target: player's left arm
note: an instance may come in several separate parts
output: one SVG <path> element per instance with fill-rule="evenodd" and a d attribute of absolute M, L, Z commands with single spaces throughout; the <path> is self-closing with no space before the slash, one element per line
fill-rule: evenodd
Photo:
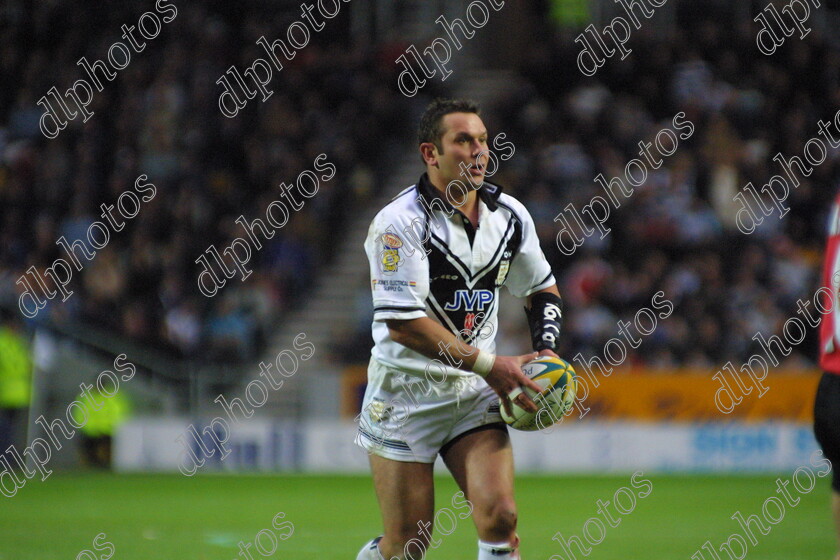
<path fill-rule="evenodd" d="M 537 291 L 527 296 L 527 304 L 525 311 L 528 321 L 534 350 L 538 351 L 540 356 L 548 356 L 559 358 L 556 352 L 562 325 L 562 299 L 555 283 L 546 288 Z"/>
<path fill-rule="evenodd" d="M 510 293 L 516 297 L 526 298 L 525 312 L 528 320 L 533 349 L 543 356 L 558 357 L 556 353 L 560 335 L 563 303 L 550 265 L 541 249 L 534 222 L 527 209 L 515 200 L 508 200 L 511 210 L 517 214 L 522 224 L 522 239 L 516 255 L 512 261 L 505 284 Z"/>

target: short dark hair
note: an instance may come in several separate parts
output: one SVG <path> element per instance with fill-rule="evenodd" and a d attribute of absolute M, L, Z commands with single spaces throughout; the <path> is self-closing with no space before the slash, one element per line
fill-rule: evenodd
<path fill-rule="evenodd" d="M 451 113 L 474 113 L 480 116 L 480 106 L 475 101 L 463 99 L 451 99 L 437 98 L 426 109 L 421 117 L 418 130 L 418 145 L 423 143 L 430 142 L 435 145 L 440 153 L 443 153 L 441 139 L 444 133 L 442 122 L 444 116 Z"/>

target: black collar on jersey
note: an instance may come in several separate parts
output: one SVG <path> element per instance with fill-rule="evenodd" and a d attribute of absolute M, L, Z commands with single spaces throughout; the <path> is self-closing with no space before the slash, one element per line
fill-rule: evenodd
<path fill-rule="evenodd" d="M 440 201 L 444 208 L 461 211 L 449 203 L 446 199 L 440 196 L 440 192 L 430 181 L 426 172 L 421 177 L 417 184 L 418 193 L 425 199 L 426 207 L 431 207 L 431 203 L 436 199 Z M 502 187 L 485 181 L 477 190 L 479 198 L 483 201 L 490 211 L 494 211 L 498 208 L 497 201 L 502 192 Z M 472 185 L 466 181 L 468 188 Z"/>

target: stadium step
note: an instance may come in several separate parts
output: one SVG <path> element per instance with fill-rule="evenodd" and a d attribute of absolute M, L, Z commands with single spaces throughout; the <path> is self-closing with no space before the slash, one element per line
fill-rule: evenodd
<path fill-rule="evenodd" d="M 273 393 L 260 413 L 274 417 L 297 418 L 313 415 L 323 416 L 337 416 L 339 393 L 338 377 L 345 365 L 331 362 L 329 358 L 334 344 L 343 333 L 351 332 L 368 308 L 356 305 L 357 301 L 367 303 L 369 275 L 368 263 L 363 246 L 371 220 L 377 211 L 401 189 L 416 182 L 419 167 L 414 161 L 412 150 L 406 149 L 396 161 L 408 162 L 398 168 L 382 192 L 364 204 L 364 208 L 349 221 L 344 232 L 337 236 L 335 258 L 328 271 L 320 277 L 306 305 L 291 315 L 275 335 L 264 360 L 272 360 L 282 349 L 291 348 L 294 337 L 305 332 L 307 341 L 315 345 L 316 351 L 312 359 L 301 365 L 300 373 L 286 380 L 282 389 Z M 254 376 L 248 373 L 242 381 L 246 382 Z"/>

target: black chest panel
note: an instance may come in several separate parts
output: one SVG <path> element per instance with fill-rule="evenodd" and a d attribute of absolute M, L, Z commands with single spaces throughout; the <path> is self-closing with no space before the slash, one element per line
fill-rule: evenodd
<path fill-rule="evenodd" d="M 481 269 L 472 274 L 468 264 L 459 258 L 444 241 L 432 233 L 429 241 L 425 243 L 425 249 L 430 251 L 427 256 L 429 260 L 429 295 L 426 301 L 427 306 L 444 326 L 465 342 L 471 342 L 492 315 L 496 312 L 499 289 L 504 283 L 512 261 L 518 251 L 522 241 L 522 225 L 516 218 L 511 217 L 503 235 L 499 238 L 497 247 Z"/>

